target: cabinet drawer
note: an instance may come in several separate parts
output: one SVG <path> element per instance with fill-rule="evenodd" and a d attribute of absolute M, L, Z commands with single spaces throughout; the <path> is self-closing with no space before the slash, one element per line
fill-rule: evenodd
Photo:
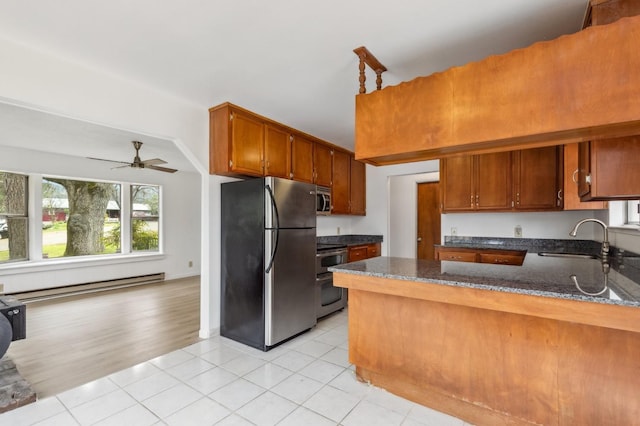
<path fill-rule="evenodd" d="M 348 261 L 351 262 L 367 259 L 367 247 L 365 246 L 360 246 L 356 247 L 350 247 L 348 251 Z"/>
<path fill-rule="evenodd" d="M 381 255 L 380 250 L 379 244 L 372 244 L 367 247 L 367 254 L 368 258 L 377 257 Z"/>
<path fill-rule="evenodd" d="M 479 253 L 480 263 L 486 263 L 508 265 L 522 265 L 523 257 L 521 256 L 499 254 Z"/>
<path fill-rule="evenodd" d="M 450 261 L 471 262 L 476 262 L 476 256 L 477 256 L 475 252 L 463 251 L 450 251 L 438 251 L 438 260 L 445 261 Z"/>

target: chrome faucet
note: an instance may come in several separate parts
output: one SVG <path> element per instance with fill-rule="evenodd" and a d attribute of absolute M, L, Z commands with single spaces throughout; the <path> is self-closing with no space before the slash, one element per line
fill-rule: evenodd
<path fill-rule="evenodd" d="M 600 224 L 603 228 L 604 235 L 603 238 L 601 252 L 603 259 L 606 259 L 609 253 L 609 249 L 610 247 L 608 239 L 608 228 L 606 224 L 600 220 L 591 218 L 587 218 L 580 221 L 575 225 L 573 229 L 569 234 L 569 235 L 576 238 L 578 228 L 585 222 L 594 222 Z"/>

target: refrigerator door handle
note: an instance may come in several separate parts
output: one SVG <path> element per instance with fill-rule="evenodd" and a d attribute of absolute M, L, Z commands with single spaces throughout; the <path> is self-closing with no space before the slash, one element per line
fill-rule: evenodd
<path fill-rule="evenodd" d="M 276 253 L 278 248 L 279 230 L 279 218 L 277 206 L 275 200 L 272 189 L 269 185 L 265 185 L 265 188 L 269 196 L 270 201 L 270 205 L 275 217 L 275 241 L 272 245 L 273 248 L 271 253 L 271 257 L 265 270 L 265 273 L 270 273 L 271 269 L 272 269 Z M 273 239 L 273 233 L 272 236 Z"/>

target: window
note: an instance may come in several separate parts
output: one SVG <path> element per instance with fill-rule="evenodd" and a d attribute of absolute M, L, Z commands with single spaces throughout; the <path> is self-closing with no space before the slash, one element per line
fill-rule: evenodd
<path fill-rule="evenodd" d="M 117 182 L 83 180 L 66 177 L 43 176 L 38 174 L 18 174 L 0 170 L 0 265 L 9 262 L 63 258 L 78 256 L 104 256 L 145 252 L 156 253 L 160 251 L 161 209 L 161 187 L 156 185 L 128 184 Z M 30 202 L 42 211 L 30 218 L 28 215 Z M 29 232 L 35 229 L 42 229 L 42 233 L 31 239 Z M 34 188 L 30 194 L 29 187 Z"/>
<path fill-rule="evenodd" d="M 117 252 L 120 246 L 120 228 L 119 224 L 120 210 L 120 185 L 108 182 L 85 181 L 62 178 L 45 177 L 42 181 L 42 258 L 53 258 L 86 255 L 109 254 Z"/>
<path fill-rule="evenodd" d="M 24 175 L 0 171 L 0 263 L 15 261 L 22 261 L 29 259 L 28 252 L 28 177 Z"/>
<path fill-rule="evenodd" d="M 160 188 L 157 186 L 145 185 L 131 185 L 131 245 L 132 251 L 159 251 L 159 224 Z"/>
<path fill-rule="evenodd" d="M 637 225 L 640 224 L 640 205 L 638 200 L 628 200 L 626 203 L 626 219 L 625 224 L 633 224 Z"/>

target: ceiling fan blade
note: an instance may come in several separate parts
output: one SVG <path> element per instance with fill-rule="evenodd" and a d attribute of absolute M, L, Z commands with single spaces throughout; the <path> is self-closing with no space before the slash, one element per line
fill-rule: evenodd
<path fill-rule="evenodd" d="M 111 168 L 111 170 L 130 167 L 134 166 L 130 163 L 124 163 L 123 161 L 123 165 L 114 167 Z"/>
<path fill-rule="evenodd" d="M 145 165 L 145 168 L 147 168 L 164 172 L 170 173 L 174 173 L 178 170 L 174 169 L 165 167 L 156 166 L 152 165 Z"/>
<path fill-rule="evenodd" d="M 98 158 L 90 157 L 86 157 L 86 158 L 94 160 L 109 162 L 116 163 L 124 164 L 128 165 L 132 164 L 129 162 L 119 161 L 115 160 L 111 160 Z"/>
<path fill-rule="evenodd" d="M 166 164 L 167 162 L 161 159 L 157 158 L 153 159 L 151 159 L 142 161 L 142 163 L 146 166 L 153 165 Z"/>

